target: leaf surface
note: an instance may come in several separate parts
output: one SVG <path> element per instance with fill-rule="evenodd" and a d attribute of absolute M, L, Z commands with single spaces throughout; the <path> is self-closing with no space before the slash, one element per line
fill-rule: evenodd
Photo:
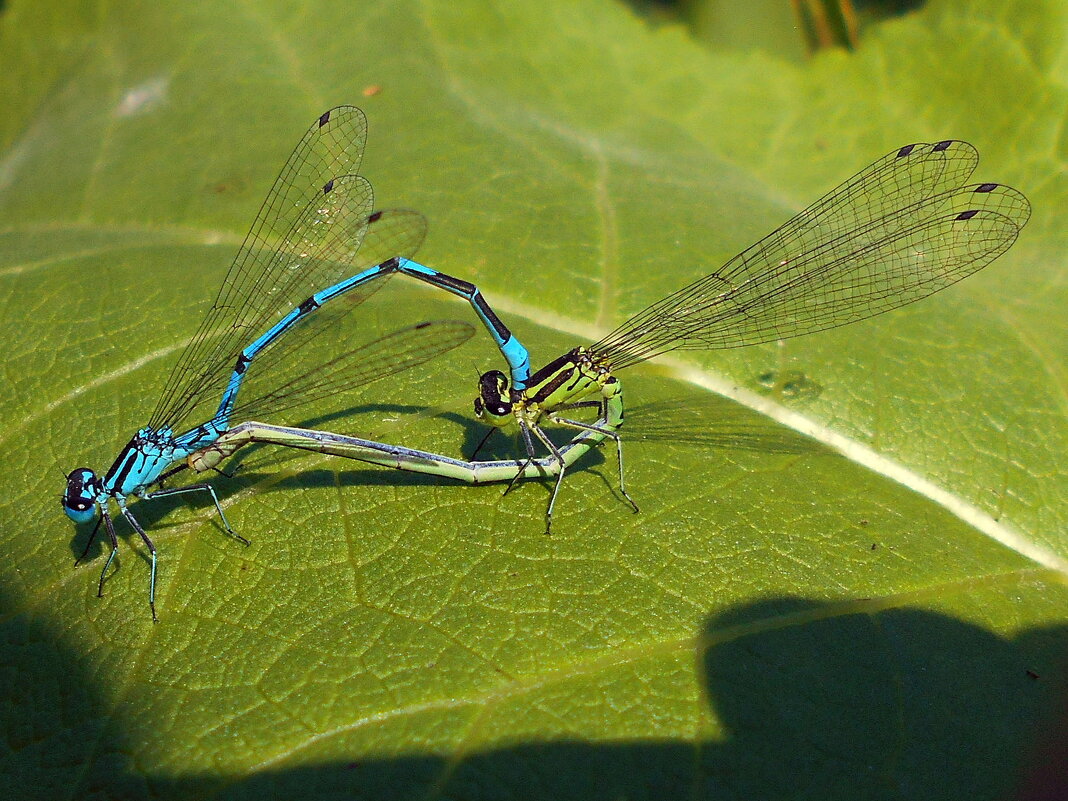
<path fill-rule="evenodd" d="M 102 5 L 11 2 L 0 10 L 0 256 L 4 381 L 0 386 L 4 560 L 2 616 L 5 744 L 0 769 L 26 797 L 707 798 L 1000 798 L 1027 775 L 1065 666 L 1068 396 L 1064 205 L 1065 11 L 1057 2 L 942 2 L 867 30 L 857 53 L 827 52 L 806 63 L 758 50 L 702 49 L 679 27 L 651 27 L 611 2 Z M 620 502 L 611 448 L 590 455 L 566 478 L 551 538 L 541 533 L 546 487 L 472 487 L 306 454 L 250 450 L 233 479 L 214 478 L 230 520 L 252 547 L 228 539 L 203 501 L 134 502 L 160 553 L 159 625 L 148 617 L 146 549 L 120 525 L 121 569 L 95 598 L 104 552 L 72 571 L 89 531 L 75 531 L 58 508 L 63 473 L 83 463 L 103 472 L 151 411 L 172 364 L 197 325 L 289 147 L 318 113 L 346 101 L 367 110 L 371 132 L 364 167 L 381 207 L 416 207 L 431 220 L 422 262 L 475 283 L 542 364 L 717 266 L 875 158 L 907 142 L 967 138 L 984 156 L 975 179 L 1019 186 L 1036 210 L 1016 247 L 986 270 L 934 298 L 862 324 L 777 345 L 688 355 L 627 371 L 626 477 L 641 514 Z M 470 453 L 484 431 L 469 415 L 478 372 L 502 366 L 492 343 L 481 335 L 443 360 L 370 388 L 346 405 L 309 409 L 288 420 L 458 456 Z M 473 318 L 465 304 L 398 278 L 359 311 L 358 334 L 373 336 L 425 319 Z M 514 443 L 496 438 L 491 453 L 514 453 Z"/>

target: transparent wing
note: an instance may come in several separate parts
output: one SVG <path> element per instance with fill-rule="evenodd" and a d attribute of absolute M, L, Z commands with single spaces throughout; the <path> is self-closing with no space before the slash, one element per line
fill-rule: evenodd
<path fill-rule="evenodd" d="M 297 397 L 302 386 L 312 390 L 307 382 L 325 370 L 324 362 L 341 358 L 331 356 L 351 348 L 354 327 L 344 319 L 361 303 L 385 284 L 388 274 L 360 286 L 330 301 L 310 315 L 304 318 L 260 354 L 250 366 L 236 406 L 239 411 L 248 405 L 244 398 L 260 398 L 262 402 L 256 405 L 256 414 L 272 411 L 263 399 L 269 397 L 282 397 L 275 394 L 286 386 L 287 408 L 325 396 L 320 393 L 302 400 Z M 421 244 L 426 234 L 426 220 L 419 213 L 407 210 L 385 210 L 369 215 L 359 227 L 361 246 L 351 261 L 347 272 L 353 275 L 396 257 L 411 257 Z M 313 356 L 303 349 L 325 331 L 331 332 L 329 343 Z M 208 396 L 212 404 L 218 404 L 218 397 Z M 318 254 L 317 258 L 328 258 L 329 252 Z"/>
<path fill-rule="evenodd" d="M 338 225 L 337 214 L 350 215 L 340 222 L 350 225 L 368 215 L 373 205 L 373 194 L 366 180 L 352 181 L 343 195 L 322 191 L 336 177 L 358 175 L 366 138 L 366 120 L 361 110 L 347 106 L 330 110 L 317 119 L 292 152 L 266 198 L 205 319 L 173 369 L 151 419 L 152 426 L 176 425 L 192 411 L 201 394 L 223 387 L 218 378 L 227 374 L 237 353 L 257 335 L 263 324 L 320 288 L 331 285 L 344 266 L 337 261 L 305 265 L 299 255 L 313 250 L 325 234 L 320 232 L 322 222 L 329 228 Z"/>
<path fill-rule="evenodd" d="M 810 333 L 858 321 L 926 297 L 982 268 L 1010 247 L 1031 213 L 1027 199 L 1014 188 L 996 184 L 963 185 L 978 163 L 978 154 L 967 142 L 951 141 L 910 145 L 880 159 L 711 274 L 678 291 L 638 313 L 590 349 L 619 369 L 674 349 L 737 347 Z"/>
<path fill-rule="evenodd" d="M 398 331 L 349 351 L 309 371 L 295 376 L 270 392 L 237 404 L 234 414 L 236 418 L 260 418 L 266 414 L 282 411 L 347 392 L 423 364 L 461 345 L 473 336 L 476 329 L 465 321 L 427 321 Z"/>

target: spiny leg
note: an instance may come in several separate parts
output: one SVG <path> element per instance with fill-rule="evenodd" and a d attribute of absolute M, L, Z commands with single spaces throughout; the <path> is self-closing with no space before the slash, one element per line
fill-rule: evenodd
<path fill-rule="evenodd" d="M 470 459 L 474 460 L 485 445 L 496 429 L 494 427 L 490 427 L 484 437 L 480 441 L 472 453 Z"/>
<path fill-rule="evenodd" d="M 164 489 L 164 482 L 173 476 L 187 469 L 189 465 L 183 463 L 175 467 L 162 473 L 156 480 L 154 483 L 162 490 Z"/>
<path fill-rule="evenodd" d="M 566 463 L 560 451 L 539 426 L 535 425 L 530 427 L 538 438 L 551 453 L 558 466 L 557 479 L 548 503 L 546 513 L 546 535 L 551 534 L 551 528 L 553 508 L 563 480 L 566 468 Z"/>
<path fill-rule="evenodd" d="M 565 404 L 555 407 L 554 412 L 584 408 L 597 408 L 603 417 L 606 413 L 605 407 L 606 405 L 603 400 L 592 400 L 588 401 L 582 401 Z"/>
<path fill-rule="evenodd" d="M 620 492 L 632 507 L 635 513 L 639 513 L 639 508 L 626 491 L 624 484 L 624 475 L 622 449 L 622 438 L 617 432 L 609 428 L 581 422 L 559 417 L 554 414 L 549 419 L 562 425 L 603 434 L 610 437 L 615 441 L 617 453 L 619 481 Z"/>
<path fill-rule="evenodd" d="M 101 516 L 105 524 L 105 528 L 112 546 L 111 552 L 101 572 L 98 584 L 98 597 L 103 597 L 103 588 L 107 572 L 118 552 L 118 544 L 114 526 L 107 508 L 106 501 L 101 505 Z"/>
<path fill-rule="evenodd" d="M 150 551 L 151 557 L 150 596 L 150 606 L 153 622 L 158 622 L 154 601 L 155 593 L 157 570 L 157 551 L 155 546 L 142 527 L 125 505 L 124 501 L 119 498 L 119 503 L 122 513 L 129 523 L 140 536 Z"/>
<path fill-rule="evenodd" d="M 103 516 L 97 518 L 97 520 L 93 530 L 90 535 L 89 539 L 85 548 L 80 556 L 76 558 L 75 567 L 86 557 L 93 542 L 100 528 Z"/>
<path fill-rule="evenodd" d="M 240 464 L 235 465 L 231 471 L 227 472 L 217 467 L 210 467 L 213 471 L 227 479 L 233 479 L 237 472 L 241 469 L 243 465 L 239 463 Z"/>
<path fill-rule="evenodd" d="M 502 495 L 507 495 L 523 476 L 528 466 L 532 465 L 536 460 L 536 455 L 528 426 L 525 422 L 519 420 L 519 427 L 524 440 L 527 458 L 521 465 L 516 474 L 509 483 Z"/>
<path fill-rule="evenodd" d="M 236 533 L 227 520 L 213 487 L 207 483 L 197 483 L 178 488 L 164 489 L 144 495 L 144 499 L 154 499 L 200 491 L 209 491 L 226 531 L 237 540 L 249 547 L 250 543 L 247 539 Z"/>

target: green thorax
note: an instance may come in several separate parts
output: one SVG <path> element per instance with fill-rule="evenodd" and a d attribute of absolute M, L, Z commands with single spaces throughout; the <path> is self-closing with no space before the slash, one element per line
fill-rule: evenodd
<path fill-rule="evenodd" d="M 546 365 L 532 375 L 527 388 L 521 394 L 521 401 L 526 407 L 535 406 L 543 411 L 549 412 L 563 405 L 580 399 L 602 389 L 611 378 L 611 374 L 606 365 L 597 363 L 585 347 L 577 347 Z"/>
<path fill-rule="evenodd" d="M 518 421 L 529 425 L 537 425 L 543 415 L 550 413 L 598 392 L 606 399 L 614 397 L 620 390 L 618 381 L 613 377 L 607 364 L 592 354 L 584 347 L 577 347 L 546 365 L 535 373 L 524 390 L 518 391 L 509 388 L 507 377 L 499 371 L 490 371 L 480 377 L 480 393 L 475 402 L 476 416 L 494 426 L 505 427 Z"/>

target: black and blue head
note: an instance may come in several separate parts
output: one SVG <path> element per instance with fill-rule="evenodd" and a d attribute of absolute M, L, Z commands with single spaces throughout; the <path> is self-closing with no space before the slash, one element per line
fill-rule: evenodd
<path fill-rule="evenodd" d="M 67 474 L 67 487 L 62 500 L 63 509 L 69 518 L 76 523 L 86 523 L 92 520 L 95 515 L 96 500 L 101 490 L 100 481 L 94 472 L 87 468 L 78 468 Z"/>

